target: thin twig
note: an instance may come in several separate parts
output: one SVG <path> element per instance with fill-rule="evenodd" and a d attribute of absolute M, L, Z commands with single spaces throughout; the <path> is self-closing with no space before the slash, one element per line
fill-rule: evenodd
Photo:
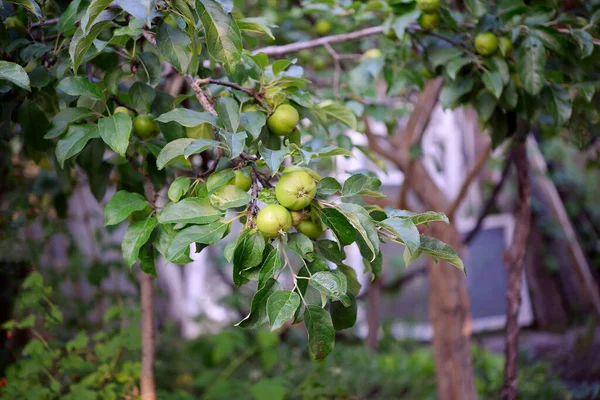
<path fill-rule="evenodd" d="M 338 54 L 329 43 L 325 43 L 324 46 L 333 59 L 334 61 L 334 74 L 333 81 L 334 95 L 336 98 L 339 97 L 339 84 L 341 69 L 340 58 Z"/>
<path fill-rule="evenodd" d="M 232 88 L 233 89 L 241 91 L 251 96 L 262 106 L 268 109 L 263 101 L 261 97 L 261 93 L 255 90 L 250 89 L 242 87 L 242 86 L 232 82 L 224 81 L 211 78 L 204 78 L 202 79 L 197 79 L 196 81 L 198 85 L 209 83 Z"/>
<path fill-rule="evenodd" d="M 259 179 L 256 173 L 254 166 L 250 170 L 252 181 L 252 199 L 248 209 L 247 222 L 246 226 L 254 229 L 254 218 L 257 210 L 258 204 L 257 205 L 258 200 L 259 186 Z"/>
<path fill-rule="evenodd" d="M 448 208 L 446 212 L 447 217 L 452 220 L 454 214 L 462 202 L 475 178 L 478 176 L 485 164 L 489 157 L 491 153 L 491 143 L 488 143 L 486 147 L 479 157 L 474 165 L 465 178 L 458 193 L 451 204 Z"/>

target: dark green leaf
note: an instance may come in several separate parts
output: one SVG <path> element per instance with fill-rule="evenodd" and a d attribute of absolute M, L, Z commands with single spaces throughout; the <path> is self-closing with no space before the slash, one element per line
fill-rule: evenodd
<path fill-rule="evenodd" d="M 563 125 L 570 119 L 572 111 L 572 105 L 568 89 L 554 84 L 545 87 L 542 91 L 542 98 L 549 114 L 557 125 Z"/>
<path fill-rule="evenodd" d="M 329 240 L 320 240 L 316 242 L 317 248 L 321 255 L 327 259 L 337 264 L 342 263 L 345 258 L 346 258 L 346 254 L 342 251 L 340 249 L 337 243 L 333 241 Z"/>
<path fill-rule="evenodd" d="M 266 118 L 264 113 L 256 111 L 252 112 L 247 112 L 241 113 L 240 118 L 240 122 L 245 129 L 254 139 L 258 138 L 266 122 Z"/>
<path fill-rule="evenodd" d="M 245 143 L 247 136 L 246 132 L 241 131 L 233 134 L 226 132 L 224 135 L 226 143 L 230 150 L 230 157 L 233 158 L 237 157 L 243 151 Z"/>
<path fill-rule="evenodd" d="M 86 124 L 88 125 L 79 125 L 70 127 L 67 134 L 57 142 L 55 154 L 60 165 L 64 168 L 64 161 L 69 158 L 77 154 L 85 147 L 89 140 L 100 137 L 97 125 Z"/>
<path fill-rule="evenodd" d="M 194 139 L 188 138 L 183 138 L 174 140 L 166 144 L 160 152 L 156 160 L 157 169 L 161 170 L 171 162 L 177 158 L 183 156 L 186 148 L 194 141 Z"/>
<path fill-rule="evenodd" d="M 354 297 L 351 293 L 347 294 L 350 299 L 350 306 L 345 306 L 341 301 L 335 301 L 331 303 L 330 307 L 330 311 L 333 325 L 336 331 L 347 329 L 353 327 L 356 322 L 357 316 L 357 303 Z"/>
<path fill-rule="evenodd" d="M 119 223 L 126 219 L 132 212 L 143 210 L 150 205 L 143 196 L 139 194 L 121 190 L 114 194 L 106 205 L 105 212 L 105 226 L 114 225 Z"/>
<path fill-rule="evenodd" d="M 330 177 L 326 177 L 322 179 L 317 183 L 317 192 L 322 195 L 332 195 L 337 193 L 341 191 L 342 187 L 340 183 L 334 178 Z"/>
<path fill-rule="evenodd" d="M 168 197 L 172 202 L 176 202 L 180 200 L 182 196 L 186 194 L 190 187 L 191 183 L 191 178 L 185 176 L 177 177 L 169 187 L 168 192 Z"/>
<path fill-rule="evenodd" d="M 102 101 L 104 101 L 104 96 L 101 89 L 96 85 L 88 81 L 85 77 L 81 76 L 72 76 L 65 78 L 58 84 L 57 89 L 69 95 L 76 96 L 85 96 L 91 99 Z"/>
<path fill-rule="evenodd" d="M 243 279 L 241 275 L 241 271 L 250 269 L 260 264 L 263 258 L 263 254 L 265 247 L 265 238 L 259 233 L 251 233 L 244 237 L 234 250 L 233 263 L 234 271 L 233 276 L 234 284 L 239 287 L 243 283 Z"/>
<path fill-rule="evenodd" d="M 380 224 L 390 230 L 393 235 L 399 237 L 404 243 L 411 253 L 415 252 L 419 249 L 420 243 L 420 234 L 414 223 L 408 218 L 391 217 L 387 219 Z"/>
<path fill-rule="evenodd" d="M 150 216 L 150 218 L 136 222 L 129 226 L 124 236 L 122 244 L 122 251 L 125 262 L 131 268 L 138 259 L 140 249 L 149 239 L 152 232 L 157 224 L 156 218 Z"/>
<path fill-rule="evenodd" d="M 100 135 L 105 143 L 114 151 L 118 154 L 124 157 L 128 146 L 130 137 L 132 130 L 132 121 L 129 115 L 122 113 L 118 113 L 102 119 L 98 121 L 98 127 Z"/>
<path fill-rule="evenodd" d="M 204 123 L 208 123 L 215 126 L 217 122 L 217 118 L 209 113 L 207 112 L 199 112 L 182 108 L 178 108 L 161 115 L 155 119 L 158 122 L 166 123 L 171 122 L 176 122 L 186 127 L 195 127 Z"/>
<path fill-rule="evenodd" d="M 82 108 L 76 107 L 74 108 L 67 108 L 62 110 L 57 114 L 53 118 L 51 122 L 50 127 L 48 131 L 44 137 L 46 139 L 51 139 L 60 136 L 68 127 L 72 123 L 91 116 L 94 115 L 94 111 L 87 108 Z"/>
<path fill-rule="evenodd" d="M 342 264 L 338 264 L 338 270 L 345 275 L 347 281 L 347 285 L 350 292 L 356 297 L 360 291 L 362 286 L 358 280 L 356 271 L 352 267 Z"/>
<path fill-rule="evenodd" d="M 178 232 L 171 242 L 166 255 L 167 261 L 171 261 L 181 256 L 189 247 L 191 243 L 198 243 L 206 245 L 211 245 L 220 241 L 229 225 L 228 223 L 220 222 L 215 222 L 204 225 L 196 225 L 190 226 Z"/>
<path fill-rule="evenodd" d="M 251 303 L 251 310 L 247 317 L 235 325 L 242 328 L 249 329 L 259 328 L 267 322 L 267 302 L 269 297 L 275 292 L 281 290 L 281 285 L 274 279 L 268 279 L 262 287 L 257 292 L 254 296 Z"/>
<path fill-rule="evenodd" d="M 305 324 L 309 338 L 309 347 L 316 360 L 317 359 L 323 359 L 333 350 L 335 339 L 335 330 L 329 313 L 320 307 L 312 305 L 307 305 L 304 315 Z"/>
<path fill-rule="evenodd" d="M 281 327 L 284 323 L 292 318 L 296 310 L 300 304 L 300 296 L 296 293 L 291 291 L 284 290 L 280 291 L 277 291 L 270 295 L 267 301 L 267 312 L 272 331 Z"/>
<path fill-rule="evenodd" d="M 30 91 L 30 80 L 28 75 L 24 69 L 19 65 L 15 63 L 4 61 L 0 61 L 0 79 L 4 79 L 9 81 L 22 88 Z"/>
<path fill-rule="evenodd" d="M 236 207 L 245 206 L 249 204 L 252 198 L 251 198 L 250 194 L 234 185 L 224 185 L 209 195 L 211 203 L 217 208 L 224 210 Z"/>
<path fill-rule="evenodd" d="M 271 171 L 271 175 L 274 176 L 278 171 L 281 164 L 286 156 L 289 155 L 289 149 L 285 148 L 278 150 L 270 150 L 263 146 L 259 149 L 261 155 L 269 167 Z"/>
<path fill-rule="evenodd" d="M 497 99 L 501 96 L 503 89 L 503 83 L 502 76 L 499 72 L 491 71 L 486 71 L 482 76 L 482 80 L 487 90 L 491 92 Z"/>
<path fill-rule="evenodd" d="M 355 241 L 355 230 L 346 217 L 339 211 L 333 208 L 325 208 L 321 211 L 320 215 L 322 222 L 332 230 L 341 247 L 349 245 Z"/>
<path fill-rule="evenodd" d="M 231 16 L 223 8 L 216 0 L 198 0 L 203 6 L 204 10 L 199 9 L 201 21 L 204 27 L 208 51 L 211 57 L 215 60 L 224 64 L 229 71 L 233 71 L 240 60 L 242 55 L 242 43 L 240 31 L 237 25 Z"/>
<path fill-rule="evenodd" d="M 591 55 L 594 49 L 593 37 L 587 32 L 583 30 L 579 29 L 575 29 L 571 31 L 571 32 L 574 39 L 579 47 L 579 54 L 581 59 L 585 58 Z"/>
<path fill-rule="evenodd" d="M 190 39 L 185 33 L 165 22 L 163 22 L 158 28 L 156 38 L 157 48 L 170 64 L 181 73 L 186 73 L 191 59 L 190 51 L 188 47 L 190 43 Z"/>
<path fill-rule="evenodd" d="M 366 195 L 374 197 L 384 197 L 379 191 L 381 185 L 381 181 L 377 178 L 365 175 L 359 173 L 351 176 L 345 181 L 343 186 L 342 193 L 342 197 L 349 197 L 357 195 Z"/>
<path fill-rule="evenodd" d="M 517 66 L 520 80 L 525 90 L 532 95 L 537 95 L 543 87 L 545 78 L 545 67 L 546 59 L 544 46 L 540 40 L 533 36 L 529 36 L 520 44 L 517 59 Z"/>
<path fill-rule="evenodd" d="M 420 247 L 418 251 L 411 253 L 407 251 L 404 252 L 404 257 L 405 265 L 407 266 L 415 260 L 422 254 L 426 254 L 454 265 L 462 271 L 465 272 L 464 265 L 462 261 L 454 249 L 438 239 L 422 235 L 420 241 Z"/>
<path fill-rule="evenodd" d="M 290 249 L 303 258 L 308 260 L 312 260 L 312 253 L 314 252 L 313 243 L 308 237 L 301 233 L 288 233 L 288 239 L 287 243 Z"/>

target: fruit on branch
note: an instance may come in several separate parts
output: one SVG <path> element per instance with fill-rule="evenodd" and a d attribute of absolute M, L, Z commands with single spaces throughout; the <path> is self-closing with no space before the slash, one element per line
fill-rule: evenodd
<path fill-rule="evenodd" d="M 513 46 L 511 41 L 508 37 L 504 36 L 503 35 L 500 39 L 499 43 L 500 49 L 503 53 L 504 56 L 507 57 L 511 55 Z"/>
<path fill-rule="evenodd" d="M 233 185 L 239 188 L 244 191 L 248 191 L 252 184 L 252 179 L 248 170 L 249 169 L 243 170 L 234 170 L 234 176 L 228 183 L 229 185 Z"/>
<path fill-rule="evenodd" d="M 125 107 L 121 106 L 119 106 L 114 109 L 114 114 L 121 113 L 123 113 L 127 115 L 131 116 L 130 110 Z"/>
<path fill-rule="evenodd" d="M 420 9 L 426 13 L 431 13 L 438 10 L 438 9 L 440 5 L 440 1 L 438 0 L 417 0 L 417 4 L 419 8 Z"/>
<path fill-rule="evenodd" d="M 294 226 L 296 226 L 302 222 L 305 216 L 302 211 L 292 211 L 291 214 L 292 218 L 292 222 Z"/>
<path fill-rule="evenodd" d="M 256 218 L 256 227 L 262 235 L 268 238 L 274 238 L 284 234 L 292 227 L 292 217 L 289 211 L 283 206 L 276 204 L 270 204 L 261 209 Z"/>
<path fill-rule="evenodd" d="M 311 239 L 314 240 L 318 239 L 322 235 L 324 231 L 321 223 L 316 223 L 310 220 L 305 220 L 298 223 L 297 229 L 302 233 Z"/>
<path fill-rule="evenodd" d="M 328 34 L 331 30 L 332 29 L 332 25 L 330 21 L 325 19 L 320 19 L 315 23 L 314 28 L 314 32 L 320 36 L 324 36 Z"/>
<path fill-rule="evenodd" d="M 440 21 L 440 17 L 438 13 L 434 12 L 435 13 L 422 13 L 418 20 L 418 22 L 421 28 L 425 30 L 431 30 L 435 28 L 439 25 Z"/>
<path fill-rule="evenodd" d="M 133 124 L 133 128 L 135 133 L 141 138 L 145 139 L 153 137 L 159 132 L 159 128 L 157 123 L 148 115 L 139 115 L 134 118 Z"/>
<path fill-rule="evenodd" d="M 281 205 L 293 211 L 297 211 L 308 206 L 316 194 L 316 182 L 306 171 L 293 171 L 283 176 L 276 185 L 275 190 L 276 198 Z"/>
<path fill-rule="evenodd" d="M 295 128 L 299 121 L 299 113 L 294 107 L 288 104 L 282 104 L 276 108 L 276 109 L 267 121 L 268 128 L 273 134 L 284 136 L 289 134 Z"/>
<path fill-rule="evenodd" d="M 372 58 L 370 59 L 378 58 L 382 56 L 382 52 L 377 48 L 373 48 L 368 50 L 363 53 L 363 58 Z"/>
<path fill-rule="evenodd" d="M 242 106 L 241 111 L 244 112 L 249 112 L 258 111 L 258 109 L 255 104 L 251 103 L 244 103 Z"/>
<path fill-rule="evenodd" d="M 193 127 L 186 127 L 186 137 L 194 139 L 213 139 L 214 135 L 211 124 L 207 123 L 203 123 Z"/>
<path fill-rule="evenodd" d="M 475 37 L 475 48 L 478 53 L 484 56 L 488 56 L 493 54 L 497 51 L 498 47 L 498 40 L 494 34 L 490 32 L 487 32 L 479 34 Z"/>

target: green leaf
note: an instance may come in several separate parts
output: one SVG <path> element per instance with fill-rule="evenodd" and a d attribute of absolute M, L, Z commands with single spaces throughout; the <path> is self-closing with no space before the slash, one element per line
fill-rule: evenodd
<path fill-rule="evenodd" d="M 443 65 L 447 65 L 450 61 L 458 58 L 463 55 L 463 51 L 455 47 L 450 47 L 446 48 L 442 47 L 433 47 L 428 53 L 429 61 L 433 69 Z"/>
<path fill-rule="evenodd" d="M 7 2 L 22 6 L 31 13 L 39 20 L 40 20 L 42 16 L 40 8 L 36 1 L 32 0 L 6 0 Z"/>
<path fill-rule="evenodd" d="M 326 177 L 322 179 L 317 183 L 317 192 L 322 195 L 333 195 L 341 191 L 342 187 L 340 183 L 334 178 L 330 177 Z"/>
<path fill-rule="evenodd" d="M 343 105 L 329 101 L 325 101 L 317 105 L 328 117 L 333 118 L 339 121 L 353 130 L 357 130 L 357 123 L 355 114 L 348 108 Z"/>
<path fill-rule="evenodd" d="M 593 83 L 589 82 L 581 82 L 579 83 L 573 84 L 572 87 L 576 89 L 581 96 L 583 96 L 588 103 L 591 102 L 594 96 L 595 92 L 595 87 Z"/>
<path fill-rule="evenodd" d="M 81 26 L 79 27 L 71 39 L 69 49 L 73 70 L 77 71 L 82 63 L 86 54 L 93 43 L 97 36 L 111 24 L 115 14 L 108 10 L 103 12 L 96 18 L 94 23 L 89 32 L 85 32 Z"/>
<path fill-rule="evenodd" d="M 172 223 L 206 224 L 216 221 L 222 217 L 223 213 L 212 206 L 208 198 L 189 197 L 191 198 L 186 198 L 176 203 L 171 203 L 167 205 L 159 216 L 158 220 L 161 224 Z"/>
<path fill-rule="evenodd" d="M 234 178 L 234 171 L 230 168 L 228 168 L 212 173 L 207 181 L 207 192 L 211 193 L 225 185 L 229 184 L 230 180 Z"/>
<path fill-rule="evenodd" d="M 240 153 L 244 150 L 245 142 L 247 136 L 246 132 L 241 131 L 233 134 L 227 132 L 223 135 L 225 138 L 226 143 L 229 148 L 230 152 L 230 158 L 234 158 L 240 155 Z"/>
<path fill-rule="evenodd" d="M 541 41 L 545 47 L 553 51 L 562 56 L 567 57 L 569 52 L 568 45 L 567 41 L 564 35 L 552 28 L 540 25 L 528 29 L 530 33 Z"/>
<path fill-rule="evenodd" d="M 118 5 L 128 13 L 136 18 L 146 22 L 147 25 L 150 29 L 152 20 L 159 15 L 156 10 L 155 0 L 119 0 Z"/>
<path fill-rule="evenodd" d="M 275 292 L 281 290 L 281 285 L 274 279 L 268 279 L 262 287 L 257 292 L 254 296 L 251 303 L 251 310 L 247 317 L 235 325 L 247 329 L 252 329 L 262 327 L 267 321 L 267 302 L 269 297 Z"/>
<path fill-rule="evenodd" d="M 240 122 L 240 112 L 239 105 L 236 100 L 230 97 L 219 97 L 216 106 L 216 110 L 219 116 L 219 119 L 227 131 L 233 133 L 237 132 Z"/>
<path fill-rule="evenodd" d="M 191 155 L 201 153 L 211 148 L 217 148 L 221 146 L 220 142 L 210 139 L 195 139 L 188 145 L 184 149 L 183 154 L 187 160 Z"/>
<path fill-rule="evenodd" d="M 426 254 L 438 259 L 445 261 L 455 266 L 466 273 L 463 262 L 462 261 L 454 249 L 443 242 L 435 238 L 422 235 L 420 241 L 420 246 L 418 251 L 411 253 L 405 250 L 404 255 L 405 266 L 407 266 L 418 258 L 422 254 Z"/>
<path fill-rule="evenodd" d="M 593 53 L 594 48 L 593 37 L 587 32 L 583 30 L 579 29 L 575 29 L 571 31 L 571 33 L 573 38 L 579 47 L 579 55 L 581 59 L 585 58 L 589 56 Z"/>
<path fill-rule="evenodd" d="M 289 155 L 290 152 L 288 148 L 284 148 L 280 150 L 271 150 L 263 146 L 261 146 L 259 151 L 261 155 L 269 167 L 271 171 L 271 176 L 275 176 L 279 169 L 285 157 Z"/>
<path fill-rule="evenodd" d="M 357 275 L 356 271 L 352 267 L 342 264 L 338 264 L 337 268 L 340 272 L 344 274 L 346 278 L 348 288 L 353 295 L 357 296 L 360 291 L 362 286 L 359 281 Z"/>
<path fill-rule="evenodd" d="M 448 217 L 443 213 L 431 211 L 415 214 L 410 216 L 411 221 L 416 225 L 432 222 L 438 222 L 436 221 L 444 222 L 448 225 L 450 223 Z"/>
<path fill-rule="evenodd" d="M 361 206 L 350 203 L 343 203 L 339 205 L 341 211 L 357 230 L 357 234 L 360 235 L 371 254 L 363 254 L 364 257 L 371 261 L 374 260 L 379 250 L 379 238 L 375 223 L 366 210 Z M 363 253 L 365 249 L 361 249 L 361 253 Z"/>
<path fill-rule="evenodd" d="M 461 97 L 472 90 L 474 82 L 472 77 L 469 76 L 464 78 L 456 80 L 457 81 L 446 82 L 440 93 L 440 103 L 444 109 L 456 107 Z"/>
<path fill-rule="evenodd" d="M 572 106 L 568 88 L 559 86 L 554 84 L 544 87 L 541 94 L 546 109 L 557 125 L 563 125 L 570 119 L 572 112 Z"/>
<path fill-rule="evenodd" d="M 199 112 L 183 108 L 177 108 L 173 110 L 163 114 L 156 118 L 155 121 L 165 123 L 172 122 L 176 122 L 181 125 L 187 127 L 195 127 L 204 123 L 208 123 L 216 127 L 217 117 L 214 116 L 207 112 Z"/>
<path fill-rule="evenodd" d="M 287 243 L 290 249 L 303 258 L 303 259 L 312 260 L 312 254 L 314 250 L 312 241 L 305 235 L 301 233 L 288 233 L 288 239 Z"/>
<path fill-rule="evenodd" d="M 252 199 L 249 193 L 241 189 L 234 185 L 224 185 L 209 195 L 209 198 L 212 204 L 217 208 L 224 210 L 231 208 L 239 207 L 248 205 Z"/>
<path fill-rule="evenodd" d="M 81 20 L 80 25 L 85 33 L 89 33 L 91 28 L 96 20 L 100 15 L 112 2 L 111 0 L 92 0 L 89 5 L 84 15 Z"/>
<path fill-rule="evenodd" d="M 61 167 L 64 167 L 64 161 L 69 158 L 77 154 L 85 147 L 89 140 L 100 137 L 97 125 L 87 124 L 89 125 L 83 125 L 71 126 L 67 134 L 56 143 L 56 156 Z"/>
<path fill-rule="evenodd" d="M 237 25 L 231 16 L 223 8 L 216 0 L 197 0 L 203 5 L 204 11 L 200 6 L 199 11 L 201 21 L 204 27 L 208 51 L 211 57 L 218 62 L 223 63 L 227 70 L 232 72 L 241 59 L 242 53 L 242 45 L 241 34 Z"/>
<path fill-rule="evenodd" d="M 409 11 L 395 18 L 392 24 L 392 28 L 395 34 L 398 39 L 403 39 L 406 29 L 408 25 L 417 20 L 421 13 L 421 11 L 413 8 Z"/>
<path fill-rule="evenodd" d="M 482 90 L 477 96 L 477 100 L 474 104 L 480 121 L 487 122 L 492 115 L 496 107 L 497 101 L 493 95 L 487 91 Z"/>
<path fill-rule="evenodd" d="M 178 157 L 183 156 L 186 148 L 193 142 L 195 141 L 195 139 L 187 138 L 180 138 L 182 139 L 177 139 L 170 142 L 165 145 L 160 152 L 156 160 L 156 163 L 158 170 L 161 170 L 167 165 Z"/>
<path fill-rule="evenodd" d="M 352 244 L 355 239 L 355 230 L 346 217 L 339 211 L 333 208 L 324 208 L 320 214 L 321 219 L 324 224 L 331 229 L 339 243 L 341 247 Z"/>
<path fill-rule="evenodd" d="M 340 299 L 347 304 L 348 298 L 346 294 L 347 287 L 347 283 L 345 280 L 345 275 L 342 273 L 337 274 L 330 271 L 315 272 L 311 277 L 309 281 L 310 285 L 324 295 L 337 300 Z"/>
<path fill-rule="evenodd" d="M 238 26 L 240 30 L 250 32 L 262 34 L 266 34 L 270 38 L 274 40 L 275 38 L 270 28 L 273 26 L 266 17 L 253 17 L 249 18 L 245 18 L 237 21 Z"/>
<path fill-rule="evenodd" d="M 517 66 L 520 80 L 526 92 L 534 96 L 538 94 L 544 85 L 545 75 L 545 66 L 546 62 L 545 49 L 541 41 L 535 37 L 529 36 L 520 44 L 517 59 Z"/>
<path fill-rule="evenodd" d="M 240 122 L 245 129 L 254 139 L 258 138 L 266 122 L 266 118 L 264 113 L 256 111 L 252 112 L 245 112 L 240 114 Z"/>
<path fill-rule="evenodd" d="M 344 183 L 342 191 L 342 197 L 349 197 L 357 195 L 366 195 L 374 197 L 384 197 L 379 191 L 382 182 L 377 178 L 358 173 L 353 175 L 347 179 Z"/>
<path fill-rule="evenodd" d="M 85 96 L 91 99 L 100 101 L 104 101 L 104 96 L 101 89 L 95 84 L 88 81 L 85 77 L 81 76 L 70 76 L 64 79 L 57 85 L 57 90 L 61 91 L 69 95 L 76 96 Z"/>
<path fill-rule="evenodd" d="M 453 80 L 455 80 L 459 71 L 465 66 L 471 63 L 474 60 L 471 58 L 459 57 L 453 59 L 446 64 L 445 67 L 449 77 Z"/>
<path fill-rule="evenodd" d="M 281 72 L 291 65 L 291 62 L 287 60 L 283 59 L 282 60 L 278 60 L 273 63 L 271 69 L 274 76 L 277 76 Z"/>
<path fill-rule="evenodd" d="M 169 187 L 168 192 L 168 197 L 172 202 L 176 202 L 180 200 L 182 196 L 186 194 L 190 187 L 191 183 L 191 178 L 185 176 L 177 177 Z"/>
<path fill-rule="evenodd" d="M 234 284 L 239 287 L 244 282 L 241 271 L 250 269 L 259 265 L 263 258 L 263 254 L 265 247 L 265 238 L 259 233 L 255 232 L 247 235 L 242 240 L 237 246 L 234 251 L 233 264 L 234 269 L 233 276 Z"/>
<path fill-rule="evenodd" d="M 185 33 L 165 22 L 164 22 L 159 25 L 156 36 L 157 47 L 160 52 L 171 65 L 182 74 L 186 73 L 191 59 L 191 55 L 188 47 L 190 43 L 190 39 Z"/>
<path fill-rule="evenodd" d="M 143 196 L 139 194 L 121 190 L 114 194 L 106 205 L 105 212 L 105 226 L 114 225 L 119 223 L 126 219 L 132 212 L 143 210 L 150 205 Z"/>
<path fill-rule="evenodd" d="M 57 114 L 53 118 L 51 122 L 50 127 L 48 131 L 44 137 L 46 139 L 52 139 L 61 135 L 68 127 L 72 123 L 91 116 L 94 115 L 94 111 L 87 108 L 74 107 L 76 108 L 66 108 L 62 110 Z"/>
<path fill-rule="evenodd" d="M 156 97 L 156 93 L 154 89 L 148 85 L 144 83 L 140 82 L 136 82 L 130 87 L 129 94 L 130 98 L 133 105 L 137 110 L 147 114 L 151 111 L 152 103 Z"/>
<path fill-rule="evenodd" d="M 160 81 L 162 71 L 160 61 L 156 54 L 149 52 L 143 52 L 138 55 L 138 59 L 140 63 L 136 75 L 137 78 L 153 86 L 157 85 Z"/>
<path fill-rule="evenodd" d="M 77 14 L 78 10 L 81 0 L 75 0 L 71 1 L 63 13 L 61 14 L 57 25 L 58 33 L 64 33 L 73 29 L 74 29 L 77 18 Z"/>
<path fill-rule="evenodd" d="M 182 255 L 189 247 L 191 243 L 198 243 L 206 245 L 211 245 L 219 242 L 225 233 L 229 225 L 230 224 L 218 221 L 204 225 L 193 225 L 179 231 L 173 239 L 168 249 L 166 258 L 169 261 L 176 259 Z"/>
<path fill-rule="evenodd" d="M 347 307 L 341 301 L 336 301 L 332 302 L 330 306 L 330 310 L 332 321 L 334 327 L 336 331 L 352 328 L 356 322 L 357 316 L 357 303 L 354 297 L 351 293 L 348 293 L 348 297 L 350 298 L 350 303 Z"/>
<path fill-rule="evenodd" d="M 346 257 L 345 252 L 341 251 L 337 243 L 333 241 L 329 240 L 318 240 L 316 243 L 317 248 L 321 255 L 327 259 L 337 264 L 341 264 Z"/>
<path fill-rule="evenodd" d="M 487 11 L 486 6 L 486 2 L 482 0 L 465 0 L 464 4 L 470 13 L 477 18 L 479 18 L 483 16 Z"/>
<path fill-rule="evenodd" d="M 323 359 L 333 350 L 335 339 L 335 330 L 329 313 L 320 307 L 313 305 L 307 305 L 304 315 L 305 324 L 309 338 L 309 348 L 316 359 Z"/>
<path fill-rule="evenodd" d="M 131 268 L 138 259 L 140 249 L 149 239 L 153 231 L 157 224 L 156 218 L 150 216 L 150 218 L 136 222 L 129 226 L 124 236 L 122 244 L 122 251 L 125 262 Z"/>
<path fill-rule="evenodd" d="M 122 113 L 118 113 L 102 119 L 98 121 L 98 127 L 100 135 L 105 143 L 114 151 L 118 154 L 124 157 L 127 150 L 132 129 L 132 121 L 129 115 Z"/>
<path fill-rule="evenodd" d="M 283 290 L 281 291 L 277 291 L 270 295 L 267 301 L 267 312 L 272 331 L 273 331 L 281 327 L 284 323 L 292 318 L 296 310 L 300 304 L 300 296 L 296 293 L 291 291 Z"/>
<path fill-rule="evenodd" d="M 15 63 L 4 61 L 0 61 L 0 79 L 5 79 L 26 90 L 31 91 L 30 86 L 30 80 L 28 75 L 24 69 L 19 65 Z"/>
<path fill-rule="evenodd" d="M 502 76 L 499 72 L 493 71 L 485 71 L 482 76 L 482 80 L 487 90 L 491 92 L 498 100 L 502 94 L 503 88 L 503 83 Z"/>
<path fill-rule="evenodd" d="M 389 229 L 392 234 L 400 238 L 404 243 L 411 253 L 418 251 L 420 244 L 420 234 L 414 223 L 408 218 L 393 217 L 385 220 L 380 224 Z"/>
<path fill-rule="evenodd" d="M 25 99 L 18 109 L 18 122 L 20 123 L 23 134 L 24 144 L 28 152 L 46 151 L 51 143 L 48 141 L 43 139 L 43 134 L 47 131 L 49 123 L 45 113 L 36 102 L 28 99 Z"/>
<path fill-rule="evenodd" d="M 264 261 L 259 272 L 258 285 L 258 290 L 265 286 L 266 282 L 273 278 L 276 272 L 280 270 L 282 266 L 281 257 L 279 253 L 279 248 L 273 248 L 268 254 Z"/>

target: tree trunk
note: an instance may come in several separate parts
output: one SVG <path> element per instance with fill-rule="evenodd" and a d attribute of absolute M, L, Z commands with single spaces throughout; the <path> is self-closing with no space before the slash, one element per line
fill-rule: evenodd
<path fill-rule="evenodd" d="M 437 264 L 432 261 L 429 270 L 429 317 L 433 330 L 433 346 L 436 370 L 436 382 L 439 400 L 473 400 L 477 398 L 475 386 L 470 343 L 471 325 L 470 305 L 465 277 L 463 273 L 452 265 L 441 261 Z M 412 188 L 427 209 L 442 211 L 447 209 L 445 196 L 432 180 L 421 160 L 416 160 L 413 167 Z M 459 251 L 462 244 L 458 233 L 454 225 L 432 224 L 432 236 L 446 243 Z"/>
<path fill-rule="evenodd" d="M 156 400 L 154 372 L 155 350 L 154 324 L 153 319 L 153 280 L 151 276 L 141 271 L 140 277 L 141 285 L 141 317 L 142 339 L 142 367 L 140 383 L 141 389 L 141 396 L 142 400 Z"/>
<path fill-rule="evenodd" d="M 530 186 L 528 170 L 528 164 L 525 137 L 527 128 L 520 121 L 518 130 L 521 134 L 516 137 L 517 142 L 513 150 L 513 160 L 516 165 L 518 190 L 519 196 L 515 227 L 511 247 L 504 252 L 503 257 L 505 265 L 508 271 L 508 284 L 506 296 L 507 304 L 506 309 L 505 346 L 505 378 L 503 390 L 503 398 L 510 400 L 517 399 L 518 357 L 518 349 L 519 327 L 518 318 L 521 301 L 521 292 L 524 263 L 531 220 L 531 209 Z"/>

